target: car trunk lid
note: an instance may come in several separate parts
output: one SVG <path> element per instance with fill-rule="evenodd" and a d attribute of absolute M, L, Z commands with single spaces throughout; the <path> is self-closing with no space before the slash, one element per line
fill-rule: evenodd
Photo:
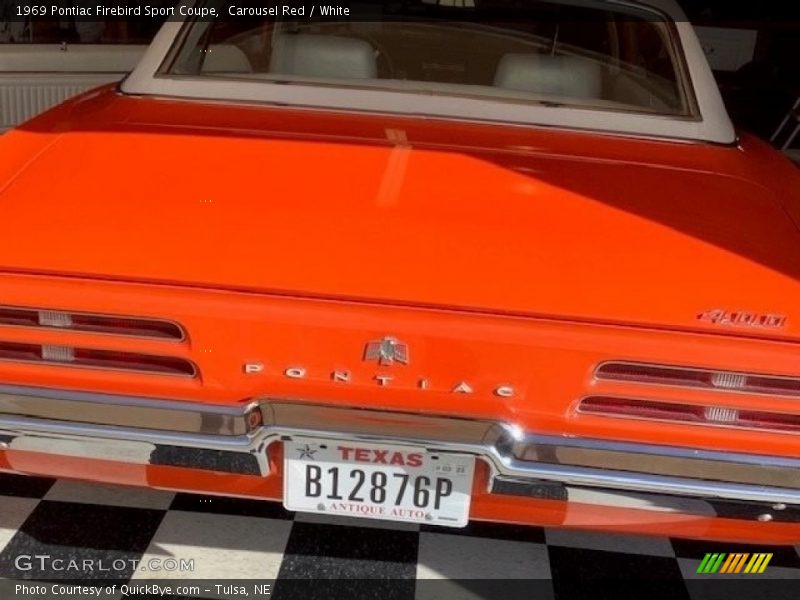
<path fill-rule="evenodd" d="M 769 188 L 740 176 L 711 173 L 706 159 L 734 149 L 698 150 L 691 145 L 669 144 L 675 160 L 648 160 L 647 153 L 664 155 L 663 143 L 627 141 L 628 160 L 609 151 L 620 144 L 599 136 L 563 134 L 574 141 L 571 152 L 546 145 L 555 134 L 529 135 L 527 145 L 491 146 L 483 132 L 472 140 L 462 125 L 452 128 L 452 138 L 387 130 L 381 143 L 362 137 L 314 133 L 311 118 L 303 135 L 293 137 L 274 131 L 152 123 L 68 131 L 9 181 L 0 196 L 2 244 L 0 268 L 7 271 L 61 274 L 597 322 L 677 329 L 724 329 L 726 316 L 703 320 L 701 315 L 755 315 L 754 322 L 726 323 L 742 334 L 799 337 L 800 328 L 791 317 L 800 301 L 797 229 Z M 685 156 L 702 152 L 704 163 L 693 164 Z"/>

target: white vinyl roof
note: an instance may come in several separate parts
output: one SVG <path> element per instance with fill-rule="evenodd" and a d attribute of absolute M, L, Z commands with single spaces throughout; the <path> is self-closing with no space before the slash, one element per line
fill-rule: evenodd
<path fill-rule="evenodd" d="M 415 93 L 378 88 L 360 88 L 317 85 L 307 81 L 300 85 L 285 85 L 268 81 L 220 79 L 203 77 L 161 75 L 159 71 L 184 24 L 178 20 L 166 22 L 135 69 L 120 85 L 124 93 L 240 103 L 258 103 L 302 108 L 414 115 L 483 122 L 499 122 L 513 125 L 559 127 L 624 135 L 727 144 L 735 143 L 736 136 L 705 55 L 693 28 L 675 0 L 598 0 L 621 7 L 651 7 L 664 13 L 674 21 L 697 106 L 697 118 L 609 111 L 563 106 L 555 107 L 529 103 L 503 103 L 495 99 Z M 568 4 L 599 4 L 597 0 L 547 0 Z M 184 0 L 183 4 L 193 5 L 196 0 Z"/>

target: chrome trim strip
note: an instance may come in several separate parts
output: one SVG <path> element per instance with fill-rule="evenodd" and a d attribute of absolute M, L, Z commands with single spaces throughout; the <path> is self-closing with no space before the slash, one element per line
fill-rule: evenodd
<path fill-rule="evenodd" d="M 0 385 L 0 417 L 6 415 L 99 425 L 161 430 L 178 433 L 241 435 L 248 431 L 244 415 L 246 411 L 242 406 L 207 405 L 159 399 L 34 388 Z"/>
<path fill-rule="evenodd" d="M 279 400 L 265 400 L 258 403 L 263 415 L 264 428 L 278 430 L 282 435 L 374 440 L 391 440 L 411 443 L 441 450 L 449 448 L 470 448 L 473 453 L 485 447 L 507 447 L 513 435 L 510 427 L 497 422 L 476 420 L 447 416 L 383 411 L 378 410 L 313 404 Z"/>
<path fill-rule="evenodd" d="M 136 464 L 186 467 L 221 472 L 256 475 L 266 475 L 269 471 L 265 452 L 261 446 L 254 447 L 252 438 L 248 436 L 187 434 L 179 434 L 140 429 L 78 424 L 21 417 L 1 416 L 0 424 L 0 449 L 25 451 Z M 185 450 L 193 451 L 190 456 Z"/>
<path fill-rule="evenodd" d="M 653 456 L 664 456 L 694 460 L 728 462 L 763 467 L 767 458 L 770 465 L 790 469 L 796 469 L 800 467 L 800 459 L 784 457 L 759 455 L 688 448 L 683 447 L 600 440 L 583 438 L 540 435 L 530 435 L 525 438 L 526 445 L 518 442 L 515 446 L 515 455 L 528 460 L 535 460 L 534 452 L 537 445 L 550 446 L 558 446 L 562 448 L 570 448 L 596 450 Z"/>
<path fill-rule="evenodd" d="M 710 498 L 691 498 L 653 493 L 627 492 L 614 489 L 573 487 L 553 482 L 521 480 L 507 477 L 496 477 L 490 490 L 495 494 L 571 502 L 620 508 L 642 509 L 666 513 L 677 513 L 693 515 L 699 517 L 714 517 L 789 523 L 800 523 L 800 507 L 793 507 L 772 503 L 729 501 Z"/>
<path fill-rule="evenodd" d="M 577 486 L 583 486 L 640 492 L 649 492 L 680 496 L 716 498 L 749 501 L 800 504 L 800 489 L 736 483 L 643 473 L 566 465 L 528 463 L 512 460 L 501 474 L 519 477 L 556 481 Z"/>
<path fill-rule="evenodd" d="M 104 440 L 112 443 L 118 440 L 149 444 L 153 446 L 162 445 L 172 445 L 184 447 L 247 452 L 254 446 L 254 436 L 210 435 L 169 432 L 148 429 L 119 427 L 70 423 L 65 422 L 21 417 L 3 416 L 0 420 L 0 436 L 7 435 L 12 437 L 11 448 L 18 437 L 28 436 L 54 439 L 58 438 L 79 440 L 84 439 Z"/>
<path fill-rule="evenodd" d="M 545 481 L 573 486 L 686 497 L 800 505 L 800 459 L 732 453 L 643 444 L 542 435 L 526 435 L 515 427 L 494 421 L 305 403 L 298 401 L 266 398 L 231 407 L 184 402 L 0 386 L 0 439 L 8 439 L 11 450 L 31 439 L 44 440 L 67 447 L 91 443 L 97 458 L 107 459 L 116 446 L 131 442 L 152 449 L 143 461 L 150 463 L 154 447 L 193 448 L 255 456 L 260 474 L 269 474 L 266 447 L 280 440 L 306 437 L 371 441 L 420 446 L 433 451 L 473 454 L 490 466 L 490 488 L 498 477 L 534 482 Z M 261 409 L 264 425 L 247 434 L 246 415 L 253 409 Z M 53 408 L 61 421 L 43 413 L 44 407 Z"/>

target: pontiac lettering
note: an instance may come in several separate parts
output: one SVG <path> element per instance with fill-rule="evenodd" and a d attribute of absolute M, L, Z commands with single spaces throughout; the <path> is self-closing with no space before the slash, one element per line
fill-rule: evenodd
<path fill-rule="evenodd" d="M 467 395 L 475 393 L 475 387 L 470 383 L 463 380 L 455 382 L 450 385 L 437 385 L 429 379 L 422 377 L 413 380 L 413 386 L 420 391 L 431 390 L 445 391 L 452 394 Z M 346 384 L 359 383 L 354 378 L 351 372 L 346 370 L 332 370 L 325 377 L 336 384 Z M 287 378 L 298 380 L 310 378 L 308 370 L 300 365 L 275 370 Z M 506 384 L 497 384 L 489 390 L 494 396 L 502 398 L 513 398 L 517 393 L 513 386 Z M 375 374 L 369 380 L 378 387 L 391 387 L 397 385 L 395 377 L 384 374 Z M 263 363 L 257 362 L 243 364 L 242 370 L 246 375 L 267 374 L 267 369 Z"/>

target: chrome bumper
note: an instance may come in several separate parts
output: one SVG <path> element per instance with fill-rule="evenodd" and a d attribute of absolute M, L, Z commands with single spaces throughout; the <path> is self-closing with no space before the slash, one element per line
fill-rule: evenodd
<path fill-rule="evenodd" d="M 370 441 L 420 446 L 432 451 L 473 454 L 490 467 L 489 493 L 544 498 L 596 504 L 767 521 L 800 521 L 800 459 L 701 450 L 526 433 L 507 423 L 342 407 L 264 398 L 234 407 L 143 398 L 0 386 L 0 449 L 7 448 L 140 464 L 177 466 L 221 472 L 266 476 L 269 472 L 266 448 L 275 441 L 306 437 Z"/>

